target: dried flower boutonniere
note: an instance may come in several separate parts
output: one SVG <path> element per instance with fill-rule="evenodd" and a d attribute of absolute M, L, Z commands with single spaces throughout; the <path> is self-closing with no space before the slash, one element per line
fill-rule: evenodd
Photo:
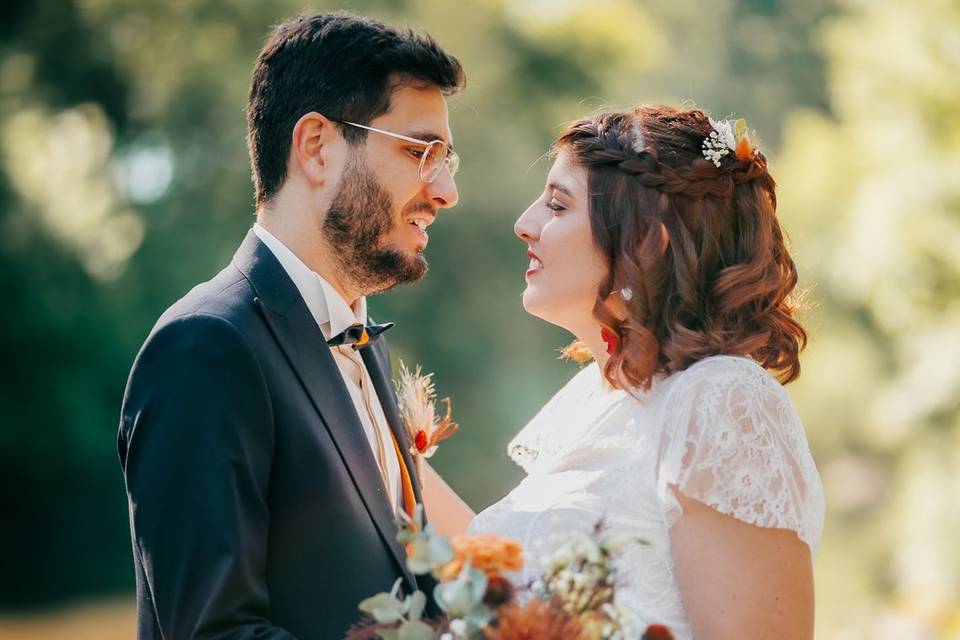
<path fill-rule="evenodd" d="M 400 361 L 400 378 L 395 382 L 397 393 L 398 405 L 411 447 L 410 451 L 416 460 L 419 472 L 420 459 L 429 458 L 436 452 L 439 443 L 451 437 L 459 427 L 451 418 L 451 407 L 449 398 L 444 398 L 440 401 L 446 405 L 446 413 L 442 418 L 437 415 L 435 387 L 432 380 L 433 374 L 423 374 L 420 365 L 412 372 Z"/>

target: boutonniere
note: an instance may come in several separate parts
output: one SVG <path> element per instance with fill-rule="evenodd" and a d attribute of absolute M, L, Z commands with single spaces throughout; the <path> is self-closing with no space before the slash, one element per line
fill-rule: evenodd
<path fill-rule="evenodd" d="M 440 402 L 446 405 L 445 415 L 441 418 L 437 412 L 435 387 L 432 378 L 434 374 L 423 374 L 420 365 L 412 372 L 400 361 L 400 378 L 395 382 L 399 409 L 410 444 L 410 452 L 419 463 L 419 458 L 430 458 L 437 450 L 439 443 L 451 437 L 459 427 L 451 418 L 451 407 L 449 398 L 443 398 Z"/>

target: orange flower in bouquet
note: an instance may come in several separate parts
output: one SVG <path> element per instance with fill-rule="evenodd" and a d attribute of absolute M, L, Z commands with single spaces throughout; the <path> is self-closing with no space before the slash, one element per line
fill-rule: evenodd
<path fill-rule="evenodd" d="M 540 640 L 545 639 L 586 640 L 586 636 L 578 619 L 566 611 L 557 602 L 532 599 L 524 605 L 513 604 L 501 610 L 496 624 L 483 630 L 486 640 Z"/>
<path fill-rule="evenodd" d="M 521 545 L 512 539 L 494 534 L 461 535 L 451 540 L 455 556 L 453 560 L 446 564 L 440 571 L 440 580 L 445 581 L 456 578 L 460 573 L 465 563 L 469 561 L 471 566 L 492 578 L 508 571 L 519 571 L 523 566 L 523 557 Z"/>

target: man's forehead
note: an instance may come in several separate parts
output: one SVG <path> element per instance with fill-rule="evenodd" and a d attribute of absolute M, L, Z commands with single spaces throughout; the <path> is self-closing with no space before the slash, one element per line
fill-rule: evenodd
<path fill-rule="evenodd" d="M 407 136 L 428 141 L 438 139 L 452 143 L 452 134 L 450 130 L 446 100 L 441 91 L 436 88 L 418 88 L 405 86 L 397 88 L 392 94 L 390 107 L 387 112 L 374 119 L 374 126 L 379 126 Z"/>

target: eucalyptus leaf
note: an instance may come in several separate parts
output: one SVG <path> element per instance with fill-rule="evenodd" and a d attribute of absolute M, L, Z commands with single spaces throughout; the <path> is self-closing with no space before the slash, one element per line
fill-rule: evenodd
<path fill-rule="evenodd" d="M 430 555 L 435 564 L 439 566 L 444 565 L 453 560 L 455 554 L 452 545 L 445 537 L 437 535 L 432 537 L 429 542 Z"/>
<path fill-rule="evenodd" d="M 401 624 L 398 630 L 398 640 L 433 640 L 435 636 L 435 631 L 431 626 L 419 620 L 410 620 Z"/>
<path fill-rule="evenodd" d="M 399 640 L 399 633 L 398 629 L 394 628 L 384 628 L 382 629 L 378 629 L 376 632 L 379 638 L 383 640 Z"/>
<path fill-rule="evenodd" d="M 401 619 L 404 611 L 403 604 L 395 597 L 387 593 L 381 593 L 373 596 L 362 601 L 359 605 L 360 610 L 373 616 L 378 623 L 385 624 L 391 624 Z"/>
<path fill-rule="evenodd" d="M 475 607 L 469 612 L 465 618 L 469 626 L 477 629 L 481 629 L 487 626 L 492 620 L 494 615 L 492 610 L 485 605 L 482 604 Z"/>
<path fill-rule="evenodd" d="M 436 586 L 434 593 L 434 598 L 440 608 L 452 616 L 465 614 L 470 609 L 471 601 L 469 588 L 464 584 L 458 581 L 450 581 L 452 582 L 441 583 Z"/>
<path fill-rule="evenodd" d="M 453 559 L 454 551 L 448 540 L 428 527 L 424 531 L 417 533 L 412 533 L 408 536 L 402 536 L 407 542 L 410 551 L 406 562 L 407 566 L 414 574 L 419 575 L 430 573 L 438 570 Z"/>
<path fill-rule="evenodd" d="M 409 619 L 415 621 L 421 618 L 427 603 L 427 597 L 423 592 L 418 590 L 413 593 L 411 597 L 411 602 L 408 615 Z"/>
<path fill-rule="evenodd" d="M 418 536 L 409 543 L 409 553 L 406 562 L 408 568 L 413 574 L 420 575 L 433 571 L 434 563 L 431 556 L 430 547 L 428 541 L 421 536 Z"/>
<path fill-rule="evenodd" d="M 481 571 L 474 569 L 467 563 L 457 578 L 452 581 L 438 584 L 434 592 L 434 597 L 438 605 L 449 614 L 454 617 L 462 617 L 467 615 L 475 608 L 482 605 L 482 601 L 486 591 L 487 581 L 486 575 Z"/>
<path fill-rule="evenodd" d="M 485 573 L 468 565 L 467 571 L 469 578 L 469 584 L 472 590 L 471 592 L 472 600 L 474 605 L 479 604 L 483 599 L 486 592 L 488 581 Z"/>

